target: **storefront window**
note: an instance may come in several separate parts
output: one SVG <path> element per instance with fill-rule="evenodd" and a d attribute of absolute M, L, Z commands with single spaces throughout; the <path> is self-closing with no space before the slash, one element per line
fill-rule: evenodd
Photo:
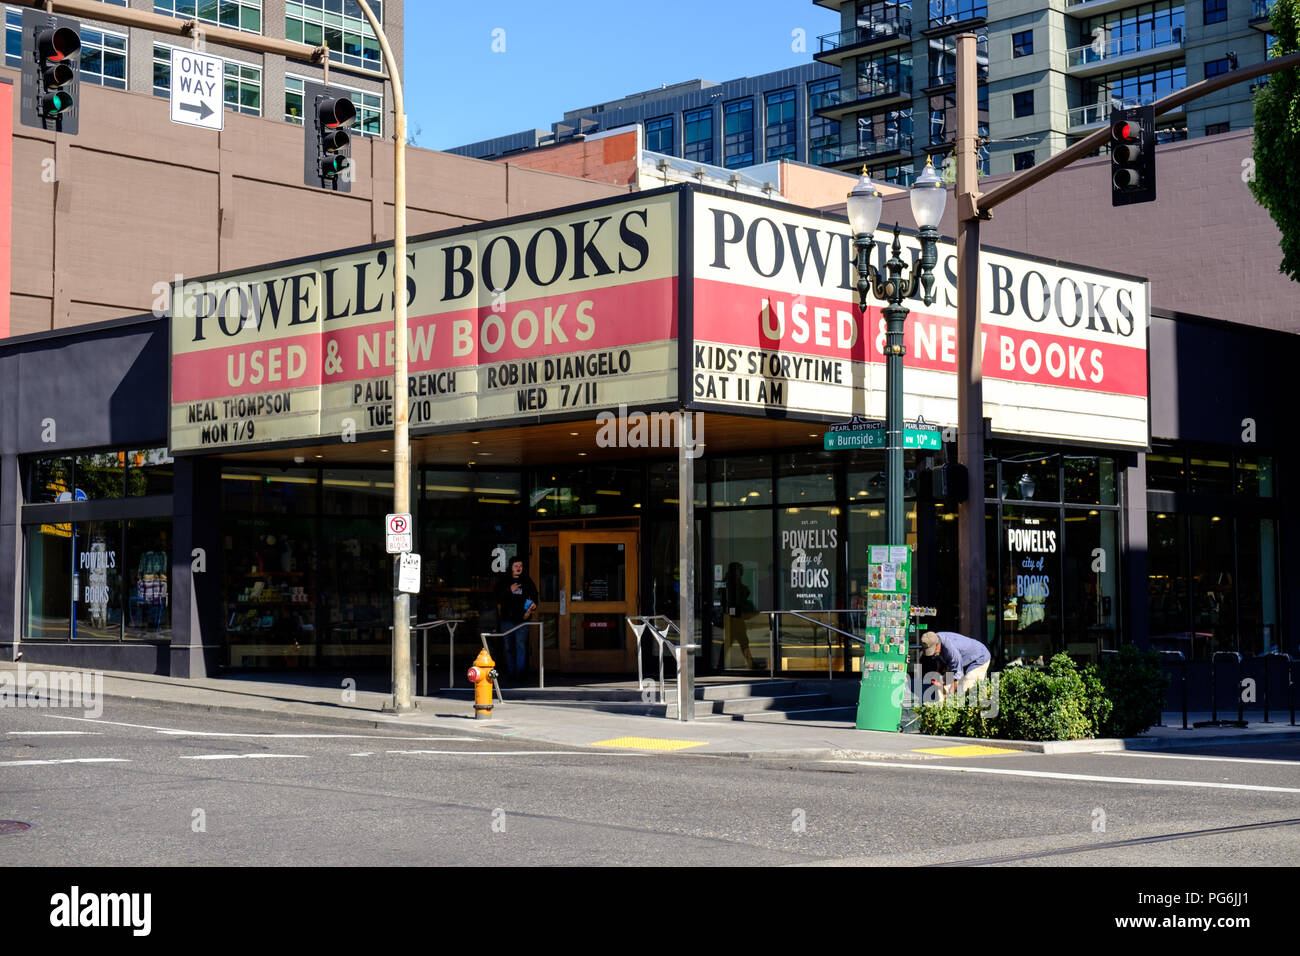
<path fill-rule="evenodd" d="M 1110 457 L 1076 456 L 1068 455 L 1063 456 L 1064 486 L 1064 498 L 1067 503 L 1096 504 L 1112 505 L 1116 503 L 1116 460 Z"/>
<path fill-rule="evenodd" d="M 1239 590 L 1239 623 L 1242 654 L 1254 656 L 1288 649 L 1282 647 L 1278 624 L 1276 542 L 1276 522 L 1272 519 L 1237 519 L 1238 566 L 1240 571 Z"/>
<path fill-rule="evenodd" d="M 1274 479 L 1273 458 L 1269 456 L 1252 456 L 1238 455 L 1236 467 L 1236 494 L 1245 496 L 1271 499 L 1274 495 Z"/>
<path fill-rule="evenodd" d="M 1065 517 L 1064 556 L 1061 586 L 1063 600 L 1066 651 L 1076 658 L 1098 662 L 1102 649 L 1117 649 L 1118 643 L 1120 550 L 1117 530 L 1118 512 L 1087 511 L 1067 511 Z"/>
<path fill-rule="evenodd" d="M 713 557 L 712 582 L 713 625 L 722 631 L 721 640 L 714 638 L 715 668 L 719 670 L 740 670 L 763 669 L 769 666 L 769 617 L 762 612 L 775 609 L 772 556 L 772 514 L 768 509 L 718 512 L 712 515 Z M 784 660 L 777 663 L 783 669 L 791 669 L 792 661 Z"/>
<path fill-rule="evenodd" d="M 222 471 L 222 507 L 224 511 L 251 514 L 310 514 L 317 511 L 318 474 L 316 470 L 282 468 L 263 470 L 256 470 L 227 467 Z"/>
<path fill-rule="evenodd" d="M 70 636 L 72 575 L 71 543 L 72 525 L 31 525 L 27 529 L 27 579 L 28 593 L 25 638 L 37 640 L 65 640 Z"/>
<path fill-rule="evenodd" d="M 1190 458 L 1190 490 L 1194 493 L 1220 495 L 1230 494 L 1232 490 L 1231 471 L 1231 463 L 1229 455 L 1222 452 L 1200 453 L 1193 451 Z"/>
<path fill-rule="evenodd" d="M 1061 541 L 1060 513 L 1055 510 L 1010 506 L 1003 506 L 1001 537 L 1002 564 L 1001 631 L 1007 659 L 1021 659 L 1026 663 L 1044 663 L 1061 648 Z"/>
<path fill-rule="evenodd" d="M 125 493 L 125 453 L 113 452 L 77 456 L 75 467 L 75 475 L 77 494 L 74 500 L 97 500 L 123 498 Z"/>
<path fill-rule="evenodd" d="M 127 452 L 127 497 L 134 497 L 172 494 L 174 487 L 174 461 L 165 448 L 154 448 Z"/>
<path fill-rule="evenodd" d="M 780 609 L 794 611 L 845 630 L 838 614 L 818 613 L 838 609 L 838 569 L 840 565 L 839 507 L 793 507 L 777 511 L 780 588 Z M 844 671 L 844 637 L 800 618 L 786 616 L 781 623 L 781 654 L 787 659 L 796 657 L 800 660 L 788 669 L 827 672 L 828 641 L 834 655 L 831 665 L 836 671 Z"/>
<path fill-rule="evenodd" d="M 132 519 L 127 522 L 125 562 L 124 566 L 126 615 L 125 634 L 126 639 L 154 639 L 171 640 L 171 592 L 172 520 L 168 518 Z"/>
<path fill-rule="evenodd" d="M 121 583 L 122 561 L 122 525 L 120 521 L 79 522 L 73 525 L 73 590 L 74 612 L 73 638 L 86 640 L 117 641 L 121 639 L 123 622 Z"/>
<path fill-rule="evenodd" d="M 316 659 L 316 636 L 317 566 L 313 519 L 278 517 L 227 517 L 223 523 L 227 633 L 227 665 L 234 667 L 296 667 L 309 664 Z M 334 596 L 336 601 L 353 601 L 352 591 Z"/>
<path fill-rule="evenodd" d="M 677 509 L 679 502 L 678 466 L 676 461 L 666 461 L 649 464 L 648 472 L 649 507 Z M 695 485 L 695 507 L 700 508 L 706 507 L 708 503 L 707 490 L 708 462 L 697 460 L 694 463 Z"/>
<path fill-rule="evenodd" d="M 738 506 L 743 505 L 754 506 L 772 503 L 772 457 L 765 455 L 752 457 L 716 459 L 712 463 L 712 504 L 716 507 Z"/>
<path fill-rule="evenodd" d="M 392 470 L 375 471 L 355 470 L 325 470 L 322 476 L 322 511 L 326 514 L 348 514 L 386 515 L 391 509 L 394 492 L 394 478 Z"/>
<path fill-rule="evenodd" d="M 1186 491 L 1186 463 L 1184 455 L 1172 446 L 1153 443 L 1153 451 L 1146 456 L 1147 488 L 1151 490 L 1172 491 Z"/>
<path fill-rule="evenodd" d="M 69 458 L 33 459 L 28 466 L 28 487 L 26 499 L 28 504 L 49 503 L 73 500 L 73 460 Z"/>
<path fill-rule="evenodd" d="M 1047 502 L 1061 502 L 1060 479 L 1059 475 L 1060 459 L 1055 454 L 1030 453 L 1004 458 L 1002 462 L 1002 497 L 1007 500 Z"/>
<path fill-rule="evenodd" d="M 579 469 L 544 469 L 531 475 L 529 501 L 532 512 L 538 518 L 550 519 L 575 516 L 590 517 L 624 515 L 643 506 L 642 469 L 620 466 L 593 466 Z"/>
<path fill-rule="evenodd" d="M 1181 516 L 1170 513 L 1148 513 L 1148 614 L 1152 648 L 1159 650 L 1178 650 L 1189 656 L 1203 656 L 1204 644 L 1194 649 L 1189 615 L 1186 541 L 1184 524 Z"/>
<path fill-rule="evenodd" d="M 799 504 L 834 501 L 836 497 L 835 475 L 838 452 L 811 452 L 788 453 L 778 456 L 777 481 L 778 502 L 782 504 Z"/>
<path fill-rule="evenodd" d="M 1191 604 L 1193 615 L 1193 631 L 1197 638 L 1203 637 L 1209 641 L 1209 653 L 1238 650 L 1236 636 L 1236 593 L 1233 562 L 1232 522 L 1219 515 L 1194 515 L 1189 517 L 1190 571 Z"/>

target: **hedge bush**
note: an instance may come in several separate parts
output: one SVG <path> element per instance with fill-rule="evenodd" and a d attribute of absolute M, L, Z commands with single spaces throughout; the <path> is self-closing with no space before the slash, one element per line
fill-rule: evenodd
<path fill-rule="evenodd" d="M 1160 721 L 1170 682 L 1169 674 L 1161 667 L 1161 655 L 1156 651 L 1142 651 L 1133 645 L 1124 645 L 1117 654 L 1103 659 L 1100 671 L 1100 678 L 1113 705 L 1112 711 L 1102 727 L 1101 735 L 1109 737 L 1130 737 L 1140 734 Z"/>

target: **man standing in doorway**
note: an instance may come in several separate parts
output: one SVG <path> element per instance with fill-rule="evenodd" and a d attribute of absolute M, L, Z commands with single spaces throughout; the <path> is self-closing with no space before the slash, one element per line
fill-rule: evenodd
<path fill-rule="evenodd" d="M 940 674 L 941 688 L 944 694 L 961 694 L 987 676 L 991 657 L 988 648 L 978 641 L 954 632 L 926 632 L 921 639 L 923 657 L 937 659 L 937 661 L 927 661 L 927 668 Z"/>
<path fill-rule="evenodd" d="M 507 576 L 500 581 L 497 591 L 498 629 L 505 637 L 507 675 L 516 678 L 523 674 L 526 663 L 529 627 L 515 628 L 529 620 L 536 612 L 538 597 L 536 586 L 525 573 L 523 559 L 516 556 L 511 559 Z"/>

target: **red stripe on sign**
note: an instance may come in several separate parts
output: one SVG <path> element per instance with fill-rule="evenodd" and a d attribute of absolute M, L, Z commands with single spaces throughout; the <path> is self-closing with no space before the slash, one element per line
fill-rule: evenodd
<path fill-rule="evenodd" d="M 801 295 L 789 295 L 709 280 L 695 280 L 695 340 L 781 352 L 876 363 L 884 363 L 885 321 L 878 306 L 867 307 L 867 338 L 862 335 L 862 314 L 855 304 L 836 299 Z M 984 321 L 984 378 L 1074 388 L 1113 394 L 1147 396 L 1146 349 L 1115 343 L 998 326 Z M 957 346 L 956 319 L 912 310 L 905 324 L 905 368 L 956 372 Z"/>
<path fill-rule="evenodd" d="M 675 339 L 678 329 L 676 276 L 571 294 L 513 302 L 506 298 L 497 312 L 488 306 L 408 319 L 408 360 L 410 373 L 524 359 L 533 359 Z M 323 336 L 309 334 L 262 343 L 188 353 L 173 357 L 173 402 L 179 403 L 338 382 L 370 379 L 392 374 L 393 324 L 384 322 L 326 332 Z M 286 378 L 287 349 L 306 350 L 306 368 L 301 368 L 302 351 L 292 352 L 294 377 Z M 265 367 L 275 360 L 279 377 L 270 377 Z"/>
<path fill-rule="evenodd" d="M 277 339 L 245 346 L 188 353 L 174 356 L 172 366 L 172 403 L 182 403 L 216 398 L 319 386 L 321 381 L 320 338 L 309 334 Z"/>

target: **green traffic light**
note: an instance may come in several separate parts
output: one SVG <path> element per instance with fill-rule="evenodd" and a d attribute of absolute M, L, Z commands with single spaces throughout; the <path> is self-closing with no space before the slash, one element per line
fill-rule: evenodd
<path fill-rule="evenodd" d="M 348 168 L 349 162 L 347 158 L 335 156 L 326 158 L 322 162 L 322 171 L 324 176 L 328 178 L 334 178 L 340 175 Z"/>

